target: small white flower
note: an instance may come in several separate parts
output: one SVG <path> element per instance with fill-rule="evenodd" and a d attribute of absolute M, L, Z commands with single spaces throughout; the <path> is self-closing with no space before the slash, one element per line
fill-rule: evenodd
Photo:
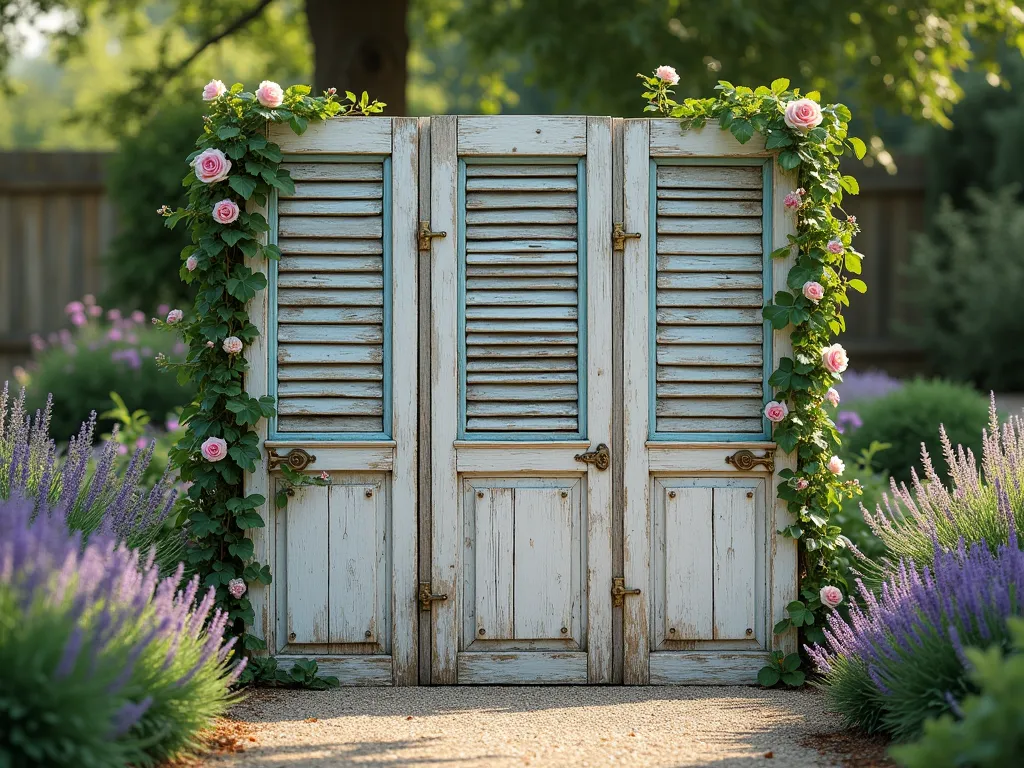
<path fill-rule="evenodd" d="M 223 350 L 230 355 L 235 355 L 241 352 L 243 347 L 243 342 L 238 337 L 230 336 L 225 339 L 222 345 Z"/>

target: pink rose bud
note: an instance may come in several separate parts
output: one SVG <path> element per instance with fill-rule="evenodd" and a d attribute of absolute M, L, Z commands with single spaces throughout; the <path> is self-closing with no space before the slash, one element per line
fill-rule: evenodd
<path fill-rule="evenodd" d="M 202 443 L 201 450 L 202 455 L 210 462 L 216 462 L 222 460 L 227 454 L 227 445 L 224 439 L 215 437 L 211 437 Z"/>
<path fill-rule="evenodd" d="M 92 317 L 99 317 L 103 315 L 103 310 L 101 306 L 93 305 L 88 307 L 88 314 Z"/>
<path fill-rule="evenodd" d="M 204 101 L 212 101 L 227 92 L 227 87 L 222 81 L 214 79 L 209 82 L 203 89 L 202 97 Z"/>
<path fill-rule="evenodd" d="M 65 313 L 71 315 L 69 314 L 82 313 L 84 310 L 84 306 L 81 302 L 73 301 L 66 305 L 65 309 Z"/>
<path fill-rule="evenodd" d="M 784 208 L 788 211 L 792 212 L 800 208 L 802 204 L 802 197 L 795 191 L 787 193 L 784 199 Z"/>
<path fill-rule="evenodd" d="M 834 407 L 838 407 L 840 403 L 840 395 L 838 391 L 834 388 L 829 388 L 824 398 Z"/>
<path fill-rule="evenodd" d="M 216 203 L 213 208 L 212 213 L 213 218 L 218 222 L 225 225 L 230 224 L 238 219 L 240 211 L 238 205 L 230 199 L 225 199 Z"/>
<path fill-rule="evenodd" d="M 676 85 L 679 81 L 679 77 L 676 71 L 672 66 L 663 65 L 658 67 L 655 73 L 658 78 L 671 85 Z"/>
<path fill-rule="evenodd" d="M 209 348 L 214 348 L 215 345 L 213 341 L 207 341 L 205 345 Z"/>
<path fill-rule="evenodd" d="M 855 215 L 848 215 L 847 218 L 847 222 L 853 224 L 855 224 L 857 220 Z"/>
<path fill-rule="evenodd" d="M 328 481 L 330 480 L 330 476 L 328 472 L 326 471 L 322 471 L 320 475 L 320 479 L 324 481 Z"/>
<path fill-rule="evenodd" d="M 788 407 L 785 402 L 770 401 L 766 406 L 764 410 L 764 414 L 769 421 L 773 423 L 778 423 L 784 420 L 788 414 Z"/>
<path fill-rule="evenodd" d="M 122 319 L 122 313 L 117 309 L 115 308 L 107 311 L 107 319 L 115 322 Z"/>
<path fill-rule="evenodd" d="M 837 255 L 844 253 L 845 248 L 840 240 L 836 239 L 833 239 L 828 242 L 827 247 L 828 252 L 832 254 Z"/>
<path fill-rule="evenodd" d="M 822 349 L 822 362 L 824 367 L 832 373 L 841 373 L 847 369 L 849 360 L 845 350 L 839 343 L 835 343 L 827 347 Z"/>
<path fill-rule="evenodd" d="M 827 467 L 831 473 L 837 476 L 841 475 L 845 470 L 845 463 L 837 456 L 832 456 L 829 461 Z"/>
<path fill-rule="evenodd" d="M 824 293 L 824 289 L 822 285 L 815 281 L 809 281 L 804 284 L 802 291 L 804 297 L 816 304 L 823 298 Z"/>
<path fill-rule="evenodd" d="M 786 106 L 784 114 L 784 120 L 788 127 L 797 131 L 806 132 L 819 125 L 823 119 L 820 106 L 811 99 L 804 98 L 789 102 Z"/>
<path fill-rule="evenodd" d="M 157 314 L 165 314 L 170 310 L 170 306 L 166 304 L 160 304 L 157 308 Z"/>
<path fill-rule="evenodd" d="M 264 106 L 270 108 L 275 108 L 279 106 L 283 103 L 284 94 L 280 85 L 274 82 L 265 80 L 261 82 L 256 92 L 256 99 Z"/>
<path fill-rule="evenodd" d="M 198 180 L 206 184 L 216 183 L 227 178 L 232 166 L 231 162 L 220 149 L 212 148 L 204 151 L 194 158 L 191 164 Z"/>
<path fill-rule="evenodd" d="M 131 320 L 136 323 L 143 323 L 145 320 L 145 315 L 141 310 L 136 310 L 131 313 Z"/>
<path fill-rule="evenodd" d="M 327 89 L 327 95 L 332 96 L 336 95 L 337 91 L 336 87 L 331 87 Z"/>
<path fill-rule="evenodd" d="M 235 355 L 241 352 L 243 347 L 243 343 L 238 337 L 230 336 L 225 339 L 222 345 L 223 350 L 230 355 Z"/>
<path fill-rule="evenodd" d="M 183 319 L 183 311 L 179 309 L 174 309 L 167 313 L 166 322 L 169 324 L 175 324 L 179 322 Z"/>
<path fill-rule="evenodd" d="M 820 599 L 822 604 L 833 609 L 842 603 L 843 597 L 842 592 L 836 586 L 826 585 L 820 591 Z"/>
<path fill-rule="evenodd" d="M 796 482 L 795 486 L 796 490 L 801 491 L 806 490 L 809 486 L 809 482 L 806 478 L 801 478 Z"/>
<path fill-rule="evenodd" d="M 197 268 L 198 264 L 198 258 L 194 255 L 190 255 L 186 260 L 185 265 L 188 271 L 191 272 Z"/>
<path fill-rule="evenodd" d="M 240 578 L 236 578 L 229 581 L 228 586 L 228 591 L 235 599 L 239 599 L 244 595 L 247 590 L 247 586 L 244 580 Z"/>

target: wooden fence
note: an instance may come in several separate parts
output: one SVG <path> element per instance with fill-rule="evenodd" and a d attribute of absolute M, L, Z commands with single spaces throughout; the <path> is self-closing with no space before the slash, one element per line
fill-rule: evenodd
<path fill-rule="evenodd" d="M 106 153 L 52 152 L 0 152 L 0 382 L 9 377 L 13 366 L 22 364 L 29 355 L 31 333 L 46 334 L 65 326 L 64 306 L 70 301 L 103 291 L 103 257 L 117 226 L 116 215 L 106 195 L 104 180 Z M 848 212 L 857 216 L 863 230 L 856 247 L 865 254 L 864 277 L 870 287 L 867 295 L 854 297 L 847 314 L 848 330 L 843 339 L 858 368 L 879 367 L 896 374 L 912 373 L 922 365 L 919 353 L 898 334 L 898 325 L 911 319 L 907 298 L 909 286 L 901 271 L 908 258 L 913 235 L 922 230 L 925 220 L 925 169 L 919 158 L 898 158 L 899 173 L 893 177 L 880 168 L 850 167 L 860 181 L 861 195 L 849 199 Z"/>

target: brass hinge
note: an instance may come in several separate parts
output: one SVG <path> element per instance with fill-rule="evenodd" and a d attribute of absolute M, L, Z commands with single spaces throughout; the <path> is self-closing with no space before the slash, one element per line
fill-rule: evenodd
<path fill-rule="evenodd" d="M 418 248 L 422 251 L 429 251 L 431 248 L 431 242 L 433 238 L 444 238 L 448 235 L 445 231 L 435 232 L 431 231 L 430 225 L 430 221 L 420 221 L 418 231 Z"/>
<path fill-rule="evenodd" d="M 612 578 L 613 584 L 611 591 L 613 601 L 613 607 L 622 607 L 624 602 L 624 597 L 628 595 L 640 595 L 642 591 L 638 588 L 634 589 L 627 589 L 625 586 L 625 579 L 621 577 Z"/>
<path fill-rule="evenodd" d="M 613 250 L 624 250 L 626 239 L 641 239 L 641 233 L 629 233 L 624 231 L 623 223 L 615 223 L 612 234 L 612 238 Z"/>
<path fill-rule="evenodd" d="M 610 465 L 610 453 L 607 445 L 602 443 L 597 446 L 596 450 L 582 453 L 575 455 L 574 460 L 589 464 L 594 464 L 598 470 L 607 470 Z"/>
<path fill-rule="evenodd" d="M 432 594 L 432 586 L 430 582 L 420 582 L 417 597 L 422 611 L 430 611 L 432 602 L 439 601 L 444 601 L 448 600 L 448 594 Z"/>
<path fill-rule="evenodd" d="M 734 466 L 737 470 L 744 471 L 750 471 L 762 464 L 767 472 L 774 472 L 774 449 L 767 449 L 763 456 L 757 456 L 751 451 L 747 449 L 742 449 L 725 458 L 726 463 Z"/>
<path fill-rule="evenodd" d="M 288 453 L 283 456 L 279 455 L 274 447 L 267 449 L 269 470 L 272 471 L 279 468 L 283 464 L 296 471 L 301 471 L 305 469 L 316 460 L 316 457 L 301 448 L 293 448 Z"/>

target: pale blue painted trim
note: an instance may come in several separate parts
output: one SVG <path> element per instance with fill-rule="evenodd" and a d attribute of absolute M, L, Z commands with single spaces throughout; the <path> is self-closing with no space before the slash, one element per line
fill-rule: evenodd
<path fill-rule="evenodd" d="M 763 266 L 762 277 L 764 302 L 769 302 L 773 294 L 771 253 L 772 249 L 772 158 L 724 158 L 702 157 L 698 158 L 678 158 L 652 159 L 650 164 L 648 257 L 649 265 L 649 439 L 653 441 L 720 442 L 736 442 L 771 438 L 771 424 L 762 413 L 762 431 L 758 433 L 692 433 L 658 432 L 656 416 L 657 397 L 656 393 L 657 383 L 656 337 L 657 329 L 656 297 L 657 285 L 657 169 L 658 165 L 673 166 L 742 166 L 762 168 L 762 258 Z M 762 350 L 763 404 L 772 399 L 768 383 L 772 368 L 772 327 L 768 321 L 764 321 Z"/>
<path fill-rule="evenodd" d="M 458 200 L 457 204 L 458 256 L 457 286 L 458 296 L 459 417 L 457 439 L 464 440 L 521 442 L 525 441 L 552 441 L 584 439 L 587 433 L 587 277 L 586 220 L 586 179 L 585 158 L 513 156 L 471 158 L 474 165 L 496 165 L 537 164 L 566 165 L 575 162 L 577 167 L 577 250 L 578 334 L 577 349 L 578 405 L 578 429 L 574 432 L 483 432 L 467 430 L 467 355 L 465 310 L 466 306 L 466 207 L 465 198 L 467 162 L 463 159 L 459 160 Z"/>
<path fill-rule="evenodd" d="M 330 441 L 354 441 L 378 439 L 391 439 L 393 414 L 392 305 L 392 290 L 393 282 L 392 263 L 391 156 L 331 154 L 308 155 L 291 153 L 283 156 L 282 162 L 323 163 L 345 163 L 370 162 L 382 164 L 383 189 L 382 205 L 384 210 L 382 242 L 383 256 L 383 328 L 384 334 L 382 367 L 383 375 L 382 422 L 385 430 L 378 432 L 322 432 L 312 433 L 278 432 L 276 415 L 268 420 L 268 439 L 287 439 L 307 442 Z M 269 263 L 268 286 L 268 393 L 274 397 L 276 410 L 277 397 L 278 305 L 277 299 L 278 261 Z M 269 225 L 268 242 L 278 245 L 277 191 L 272 189 L 268 202 Z"/>

